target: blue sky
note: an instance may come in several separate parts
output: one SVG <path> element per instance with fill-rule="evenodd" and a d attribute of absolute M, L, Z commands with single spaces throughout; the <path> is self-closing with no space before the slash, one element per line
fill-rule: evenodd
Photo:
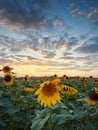
<path fill-rule="evenodd" d="M 88 75 L 98 76 L 98 0 L 94 1 L 95 0 L 81 0 L 83 1 L 77 0 L 0 0 L 0 69 L 5 65 L 9 65 L 13 67 L 15 72 L 20 76 L 23 75 L 28 74 L 32 76 L 40 76 L 57 74 L 61 76 L 65 74 L 72 76 L 78 75 L 83 76 L 90 76 Z M 2 75 L 1 71 L 0 75 Z"/>

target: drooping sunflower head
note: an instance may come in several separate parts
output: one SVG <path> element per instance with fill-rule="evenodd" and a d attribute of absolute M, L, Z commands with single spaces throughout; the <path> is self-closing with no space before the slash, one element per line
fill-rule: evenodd
<path fill-rule="evenodd" d="M 38 95 L 38 102 L 41 102 L 41 106 L 43 104 L 45 108 L 46 106 L 50 107 L 51 105 L 55 105 L 59 100 L 60 102 L 61 97 L 60 99 L 59 90 L 59 86 L 57 84 L 61 81 L 58 79 L 53 79 L 55 80 L 43 82 L 40 86 L 40 87 L 35 93 L 35 95 Z"/>
<path fill-rule="evenodd" d="M 13 68 L 11 68 L 8 66 L 4 66 L 2 70 L 4 73 L 10 73 Z"/>
<path fill-rule="evenodd" d="M 25 75 L 24 79 L 25 81 L 29 81 L 30 80 L 29 75 Z"/>
<path fill-rule="evenodd" d="M 5 74 L 4 79 L 4 84 L 7 85 L 12 85 L 14 80 L 14 79 L 13 75 L 9 74 Z"/>
<path fill-rule="evenodd" d="M 86 97 L 86 101 L 88 104 L 92 104 L 93 105 L 98 104 L 98 92 L 97 88 L 94 88 L 94 90 L 90 92 L 88 96 Z"/>
<path fill-rule="evenodd" d="M 31 94 L 34 90 L 35 89 L 31 86 L 25 86 L 24 89 L 25 92 L 30 92 Z"/>
<path fill-rule="evenodd" d="M 61 91 L 62 93 L 68 95 L 76 94 L 77 93 L 77 89 L 74 88 L 66 85 L 62 85 L 61 88 L 62 86 Z"/>

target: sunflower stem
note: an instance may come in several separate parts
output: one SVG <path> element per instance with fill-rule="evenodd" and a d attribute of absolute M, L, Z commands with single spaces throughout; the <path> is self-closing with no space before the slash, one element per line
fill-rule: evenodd
<path fill-rule="evenodd" d="M 52 124 L 51 119 L 51 113 L 52 115 L 51 107 L 49 107 L 49 111 L 50 115 L 48 123 L 49 125 L 49 129 L 52 130 L 52 125 L 51 122 Z"/>
<path fill-rule="evenodd" d="M 68 103 L 69 97 L 69 95 L 66 96 L 66 100 Z"/>

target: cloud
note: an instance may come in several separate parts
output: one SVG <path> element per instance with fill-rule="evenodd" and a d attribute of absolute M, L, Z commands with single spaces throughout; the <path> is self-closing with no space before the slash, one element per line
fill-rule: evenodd
<path fill-rule="evenodd" d="M 21 0 L 23 1 L 17 0 L 18 1 L 14 0 L 0 0 L 0 12 L 3 20 L 4 19 L 6 18 L 9 22 L 9 23 L 16 24 L 21 24 L 26 26 L 24 27 L 32 26 L 30 25 L 35 26 L 41 26 L 43 21 L 46 22 L 44 21 L 45 19 L 44 9 L 45 11 L 48 7 L 49 9 L 50 4 L 49 0 L 32 0 L 34 1 L 30 0 Z"/>
<path fill-rule="evenodd" d="M 91 54 L 85 57 L 87 59 L 88 63 L 89 64 L 93 64 L 98 63 L 98 54 Z"/>
<path fill-rule="evenodd" d="M 98 25 L 98 18 L 94 19 L 92 19 L 91 23 L 95 25 Z"/>
<path fill-rule="evenodd" d="M 43 54 L 44 52 L 43 58 L 50 59 L 55 57 L 56 56 L 55 52 L 49 51 L 44 51 Z"/>
<path fill-rule="evenodd" d="M 60 26 L 64 25 L 64 21 L 60 19 L 56 19 L 53 21 L 53 25 L 56 26 Z"/>
<path fill-rule="evenodd" d="M 78 38 L 76 37 L 69 37 L 68 40 L 68 45 L 71 46 L 76 45 L 78 42 Z"/>
<path fill-rule="evenodd" d="M 79 47 L 78 45 L 76 49 L 74 49 L 74 52 L 82 53 L 86 54 L 91 53 L 91 54 L 98 53 L 98 43 L 97 45 L 98 39 L 98 35 L 97 35 L 93 33 L 88 33 L 84 35 L 81 35 L 79 41 L 79 43 L 78 41 Z"/>
<path fill-rule="evenodd" d="M 81 46 L 74 50 L 75 51 L 79 52 L 80 53 L 98 53 L 98 44 L 92 44 L 88 45 L 86 44 L 82 46 Z"/>
<path fill-rule="evenodd" d="M 77 5 L 75 3 L 71 3 L 69 7 L 70 8 L 68 8 L 72 15 L 72 16 L 76 17 L 85 16 L 85 12 L 79 9 Z"/>
<path fill-rule="evenodd" d="M 13 64 L 13 61 L 11 59 L 5 58 L 0 57 L 0 65 L 11 64 L 9 65 Z"/>
<path fill-rule="evenodd" d="M 98 14 L 98 7 L 94 8 L 91 12 L 88 13 L 87 17 L 91 17 Z"/>
<path fill-rule="evenodd" d="M 67 60 L 74 60 L 74 57 L 72 56 L 66 56 L 64 57 L 60 57 L 60 59 Z"/>
<path fill-rule="evenodd" d="M 98 24 L 98 17 L 97 19 L 98 13 L 98 7 L 96 7 L 90 11 L 87 16 L 89 19 L 90 17 L 90 20 L 92 24 L 97 26 Z"/>

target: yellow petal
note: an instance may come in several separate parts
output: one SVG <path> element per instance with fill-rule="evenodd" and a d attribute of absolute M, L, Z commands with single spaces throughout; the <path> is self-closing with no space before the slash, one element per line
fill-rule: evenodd
<path fill-rule="evenodd" d="M 57 85 L 60 81 L 60 79 L 58 78 L 55 79 L 50 82 L 54 84 Z"/>

